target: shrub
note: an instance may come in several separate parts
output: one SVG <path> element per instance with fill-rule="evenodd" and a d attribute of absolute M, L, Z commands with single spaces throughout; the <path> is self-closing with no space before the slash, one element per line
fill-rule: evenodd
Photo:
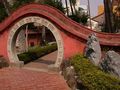
<path fill-rule="evenodd" d="M 20 61 L 24 61 L 24 63 L 27 63 L 38 58 L 36 54 L 34 52 L 30 53 L 32 52 L 24 52 L 26 53 L 22 53 L 18 55 L 18 57 Z"/>
<path fill-rule="evenodd" d="M 47 54 L 56 50 L 57 50 L 57 44 L 51 44 L 53 45 L 42 46 L 44 47 L 37 46 L 30 48 L 28 52 L 31 53 L 33 53 L 37 55 L 37 57 L 39 57 L 43 55 Z"/>
<path fill-rule="evenodd" d="M 42 56 L 52 52 L 56 50 L 57 50 L 57 44 L 55 43 L 56 44 L 48 45 L 43 47 L 37 46 L 29 48 L 28 52 L 23 53 L 18 55 L 18 57 L 20 61 L 24 61 L 24 63 L 27 63 L 33 60 L 35 60 L 41 57 Z"/>
<path fill-rule="evenodd" d="M 83 85 L 89 90 L 120 90 L 120 80 L 116 77 L 110 75 L 100 70 L 101 69 L 97 67 L 92 64 L 89 60 L 82 56 L 78 55 L 77 55 L 73 57 L 71 63 L 73 65 L 78 76 L 78 79 L 82 81 Z"/>

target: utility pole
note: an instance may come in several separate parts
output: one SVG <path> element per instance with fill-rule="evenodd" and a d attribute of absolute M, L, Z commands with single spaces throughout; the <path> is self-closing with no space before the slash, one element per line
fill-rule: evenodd
<path fill-rule="evenodd" d="M 89 20 L 90 24 L 90 28 L 92 29 L 91 17 L 90 7 L 90 3 L 89 0 L 88 1 L 88 8 L 89 18 L 90 22 Z"/>

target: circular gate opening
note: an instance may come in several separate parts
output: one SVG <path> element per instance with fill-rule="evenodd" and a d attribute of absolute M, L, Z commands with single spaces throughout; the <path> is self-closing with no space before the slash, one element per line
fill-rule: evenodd
<path fill-rule="evenodd" d="M 61 36 L 59 30 L 49 21 L 43 18 L 38 17 L 34 16 L 30 16 L 32 17 L 27 17 L 21 20 L 14 25 L 11 29 L 9 34 L 8 45 L 8 53 L 9 59 L 11 63 L 20 63 L 19 58 L 22 62 L 23 58 L 26 59 L 27 62 L 28 58 L 37 59 L 47 54 L 55 52 L 53 55 L 54 58 L 53 59 L 54 61 L 51 60 L 51 61 L 48 60 L 47 64 L 54 64 L 55 67 L 59 67 L 62 62 L 63 58 L 63 44 Z M 50 59 L 50 56 L 47 58 Z M 44 60 L 42 63 L 45 62 Z M 26 63 L 25 61 L 24 63 Z M 27 56 L 28 54 L 28 57 Z"/>
<path fill-rule="evenodd" d="M 19 28 L 19 32 L 20 31 L 17 37 L 15 47 L 16 47 L 15 49 L 19 60 L 24 62 L 25 66 L 23 67 L 42 68 L 47 68 L 48 65 L 53 65 L 55 62 L 57 58 L 58 49 L 57 48 L 57 44 L 55 38 L 49 29 L 43 25 L 39 25 L 38 23 L 28 23 L 30 24 L 26 24 Z"/>

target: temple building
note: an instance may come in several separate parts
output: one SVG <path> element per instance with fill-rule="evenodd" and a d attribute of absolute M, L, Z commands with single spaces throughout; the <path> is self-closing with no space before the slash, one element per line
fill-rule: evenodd
<path fill-rule="evenodd" d="M 25 52 L 29 47 L 40 46 L 42 46 L 47 43 L 54 42 L 56 41 L 51 31 L 47 28 L 43 26 L 34 26 L 34 25 L 32 22 L 31 24 L 25 25 L 24 26 L 20 28 L 20 31 L 17 37 L 16 44 L 16 52 L 21 53 Z"/>

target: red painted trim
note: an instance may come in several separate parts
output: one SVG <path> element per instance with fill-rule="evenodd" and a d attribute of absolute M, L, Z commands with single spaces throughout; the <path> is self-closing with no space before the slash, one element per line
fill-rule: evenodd
<path fill-rule="evenodd" d="M 7 30 L 5 29 L 16 21 L 20 19 L 25 17 L 27 14 L 27 16 L 30 15 L 35 15 L 42 16 L 46 18 L 52 22 L 56 25 L 60 26 L 62 30 L 64 30 L 72 34 L 73 34 L 78 37 L 86 40 L 88 36 L 92 33 L 96 33 L 96 34 L 98 37 L 100 41 L 101 45 L 117 46 L 120 46 L 120 34 L 111 34 L 99 32 L 94 31 L 85 27 L 84 26 L 77 23 L 64 15 L 63 13 L 56 9 L 52 7 L 44 5 L 34 4 L 28 4 L 30 5 L 26 5 L 20 8 L 13 13 L 13 14 L 0 24 L 0 32 L 5 31 L 3 30 Z"/>

